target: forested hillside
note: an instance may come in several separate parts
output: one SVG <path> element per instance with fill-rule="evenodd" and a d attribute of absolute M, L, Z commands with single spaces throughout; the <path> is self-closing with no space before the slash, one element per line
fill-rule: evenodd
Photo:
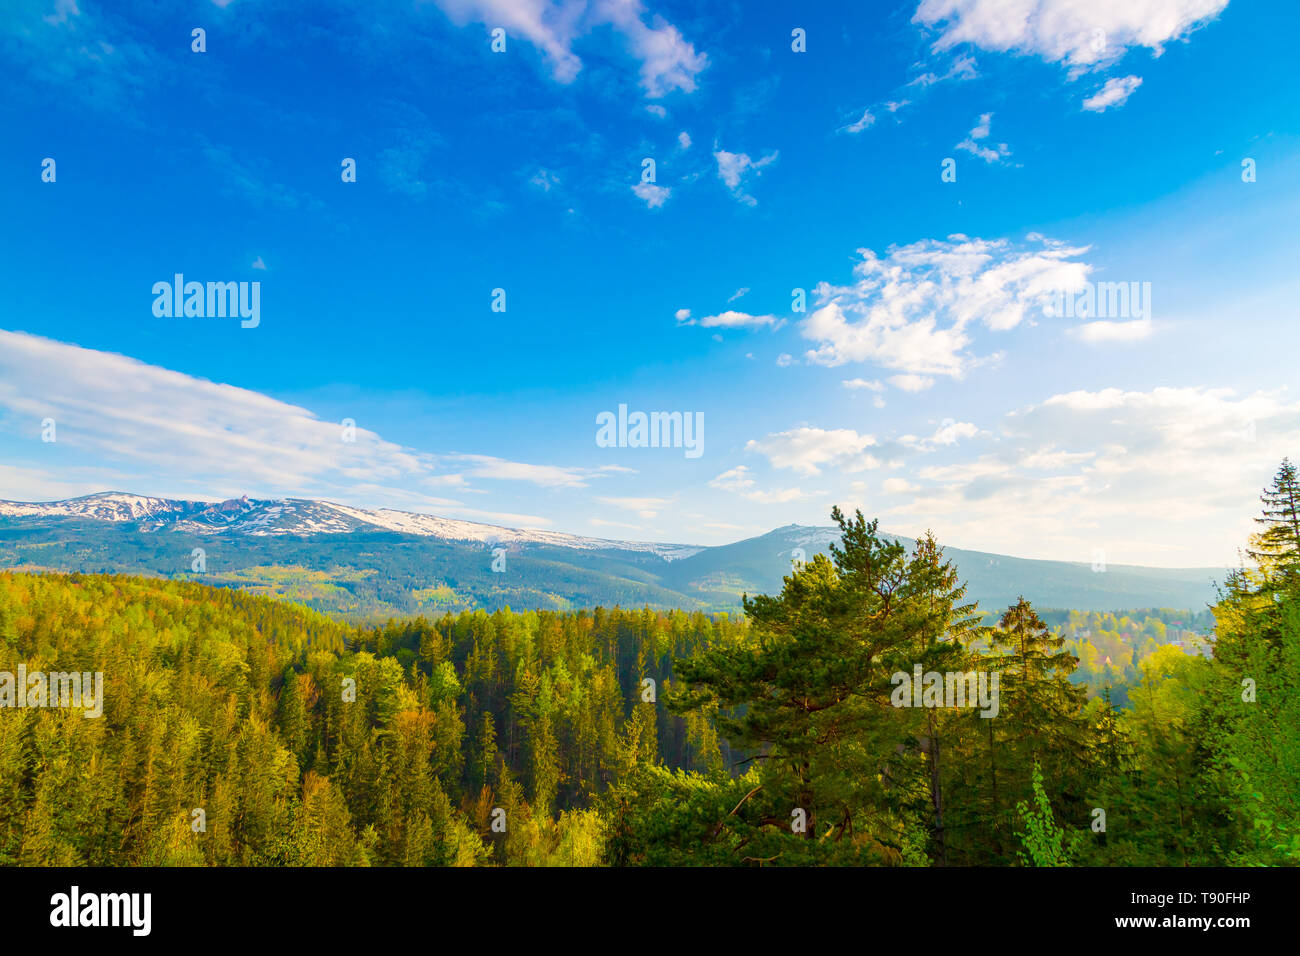
<path fill-rule="evenodd" d="M 668 689 L 672 657 L 723 642 L 740 628 L 725 618 L 633 612 L 487 614 L 483 611 L 359 631 L 292 605 L 188 583 L 118 577 L 0 574 L 0 670 L 104 671 L 104 718 L 88 720 L 75 710 L 0 709 L 0 861 L 11 863 L 404 863 L 545 862 L 567 845 L 565 862 L 595 862 L 597 820 L 580 808 L 639 761 L 663 759 L 687 768 L 720 767 L 728 755 L 705 718 L 675 716 L 641 697 L 646 677 Z M 488 816 L 496 806 L 506 810 L 506 834 L 493 834 Z M 192 833 L 192 810 L 204 809 L 206 832 Z M 347 680 L 355 681 L 355 701 L 345 701 Z"/>
<path fill-rule="evenodd" d="M 1042 616 L 1053 631 L 1066 639 L 1065 648 L 1080 660 L 1072 679 L 1086 686 L 1092 696 L 1109 692 L 1113 703 L 1128 706 L 1128 688 L 1142 682 L 1142 663 L 1164 647 L 1176 647 L 1190 654 L 1211 655 L 1213 647 L 1214 614 L 1208 609 L 1199 611 L 1164 608 L 1149 608 L 1125 612 L 1045 611 Z"/>
<path fill-rule="evenodd" d="M 0 506 L 0 569 L 73 573 L 120 573 L 190 580 L 289 600 L 356 623 L 377 624 L 394 617 L 508 607 L 559 610 L 611 606 L 740 613 L 743 595 L 778 591 L 794 560 L 823 552 L 838 536 L 837 528 L 788 526 L 728 545 L 694 549 L 669 546 L 564 547 L 544 542 L 507 542 L 500 562 L 490 541 L 447 539 L 371 529 L 337 533 L 257 535 L 228 530 L 216 535 L 153 528 L 147 519 L 111 521 L 72 517 L 6 516 Z M 984 607 L 1003 608 L 1022 595 L 1042 606 L 1107 611 L 1153 605 L 1204 610 L 1226 571 L 1209 568 L 1164 569 L 1108 564 L 1102 573 L 1086 562 L 1043 561 L 949 548 L 945 550 Z"/>
<path fill-rule="evenodd" d="M 1022 599 L 987 626 L 939 545 L 927 537 L 910 548 L 878 536 L 875 523 L 834 512 L 841 543 L 789 574 L 780 593 L 747 600 L 744 618 L 638 610 L 465 612 L 359 629 L 287 603 L 186 582 L 94 575 L 0 574 L 0 672 L 103 672 L 103 716 L 52 707 L 0 707 L 0 864 L 354 865 L 858 865 L 1279 864 L 1300 862 L 1300 484 L 1286 463 L 1268 492 L 1249 566 L 1230 579 L 1214 612 L 1213 658 L 1165 642 L 1089 697 L 1061 626 L 1109 631 L 1110 621 L 1066 617 L 1053 629 Z M 994 712 L 923 696 L 899 698 L 896 676 L 921 673 L 998 675 Z M 1171 626 L 1155 611 L 1140 621 L 1139 633 Z"/>

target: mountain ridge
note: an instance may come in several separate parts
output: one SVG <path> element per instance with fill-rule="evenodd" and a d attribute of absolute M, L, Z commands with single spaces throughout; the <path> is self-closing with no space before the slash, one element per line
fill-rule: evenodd
<path fill-rule="evenodd" d="M 49 502 L 0 501 L 0 569 L 131 573 L 174 577 L 191 575 L 191 554 L 201 549 L 208 581 L 296 599 L 322 610 L 356 616 L 402 615 L 433 609 L 520 607 L 575 608 L 617 604 L 713 611 L 738 609 L 743 594 L 776 593 L 794 563 L 824 552 L 840 537 L 837 527 L 790 524 L 724 545 L 690 545 L 594 538 L 553 531 L 518 529 L 387 509 L 365 509 L 319 500 L 235 498 L 211 502 L 109 492 Z M 973 598 L 985 609 L 1005 607 L 1022 595 L 1042 607 L 1107 610 L 1155 607 L 1199 610 L 1212 601 L 1226 569 L 1110 565 L 1099 572 L 1086 563 L 1032 559 L 945 546 Z M 903 535 L 881 534 L 910 548 L 915 539 Z M 498 574 L 495 559 L 503 547 L 509 559 Z"/>
<path fill-rule="evenodd" d="M 287 498 L 252 499 L 246 496 L 218 501 L 162 498 L 115 491 L 44 502 L 0 501 L 0 517 L 77 517 L 91 520 L 157 522 L 141 529 L 149 533 L 166 529 L 204 534 L 218 534 L 233 531 L 256 536 L 271 535 L 348 533 L 364 525 L 392 531 L 457 541 L 478 541 L 495 543 L 530 542 L 588 549 L 651 551 L 672 560 L 697 552 L 701 546 L 673 543 L 606 539 L 538 529 L 522 529 L 393 509 L 365 509 L 323 499 Z"/>

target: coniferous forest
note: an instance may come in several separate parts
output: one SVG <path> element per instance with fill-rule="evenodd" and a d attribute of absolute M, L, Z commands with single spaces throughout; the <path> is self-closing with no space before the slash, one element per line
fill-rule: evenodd
<path fill-rule="evenodd" d="M 1028 600 L 994 610 L 967 602 L 960 573 L 928 535 L 910 550 L 878 534 L 876 522 L 834 511 L 841 543 L 790 572 L 780 593 L 748 597 L 743 616 L 627 609 L 471 612 L 359 628 L 289 603 L 183 582 L 105 575 L 0 574 L 0 672 L 103 672 L 102 718 L 65 708 L 7 706 L 0 711 L 0 865 L 353 866 L 1101 866 L 1296 865 L 1300 847 L 1300 478 L 1285 461 L 1265 492 L 1257 531 L 1212 609 L 1212 655 L 1164 644 L 1128 670 L 1099 671 L 1080 681 L 1078 657 Z M 999 675 L 996 712 L 921 695 L 900 697 L 896 676 L 929 673 Z"/>

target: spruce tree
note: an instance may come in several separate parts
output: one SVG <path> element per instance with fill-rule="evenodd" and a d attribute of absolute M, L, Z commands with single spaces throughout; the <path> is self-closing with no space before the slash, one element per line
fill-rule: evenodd
<path fill-rule="evenodd" d="M 1295 466 L 1285 457 L 1271 483 L 1262 493 L 1263 515 L 1254 520 L 1264 529 L 1253 537 L 1248 553 L 1269 579 L 1292 580 L 1300 573 L 1300 480 Z"/>

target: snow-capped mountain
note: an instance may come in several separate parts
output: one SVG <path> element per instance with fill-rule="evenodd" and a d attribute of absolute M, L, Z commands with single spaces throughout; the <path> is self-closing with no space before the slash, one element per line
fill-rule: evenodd
<path fill-rule="evenodd" d="M 286 580 L 331 585 L 312 598 L 320 609 L 347 615 L 390 615 L 421 612 L 441 601 L 468 607 L 587 607 L 621 605 L 689 609 L 733 609 L 743 594 L 777 593 L 794 563 L 824 552 L 840 537 L 837 527 L 789 525 L 730 544 L 703 547 L 601 539 L 549 531 L 518 529 L 387 509 L 368 510 L 322 500 L 237 498 L 219 502 L 169 499 L 113 492 L 60 501 L 34 503 L 0 501 L 0 573 L 9 568 L 87 573 L 190 574 L 193 537 L 209 538 L 207 571 L 212 581 L 240 587 L 282 588 Z M 1034 560 L 949 547 L 945 551 L 983 608 L 1002 609 L 1024 595 L 1042 607 L 1107 610 L 1153 607 L 1202 608 L 1213 598 L 1220 569 L 1161 569 L 1114 565 L 1097 575 L 1088 563 Z M 510 552 L 509 573 L 495 573 L 493 549 L 499 544 Z M 289 588 L 299 598 L 316 590 Z"/>
<path fill-rule="evenodd" d="M 13 517 L 80 517 L 108 521 L 144 521 L 152 519 L 171 519 L 210 507 L 209 502 L 187 502 L 116 492 L 111 492 L 58 501 L 32 503 L 0 500 L 0 516 Z"/>
<path fill-rule="evenodd" d="M 117 492 L 110 492 L 51 502 L 0 501 L 0 518 L 75 518 L 111 522 L 132 522 L 143 532 L 174 531 L 201 534 L 241 534 L 259 536 L 338 534 L 377 529 L 454 541 L 479 542 L 515 546 L 538 544 L 586 550 L 612 550 L 651 553 L 670 561 L 689 557 L 703 549 L 687 545 L 609 540 L 541 530 L 516 529 L 389 509 L 368 510 L 331 502 L 306 499 L 252 499 L 244 497 L 217 502 L 168 499 Z"/>

